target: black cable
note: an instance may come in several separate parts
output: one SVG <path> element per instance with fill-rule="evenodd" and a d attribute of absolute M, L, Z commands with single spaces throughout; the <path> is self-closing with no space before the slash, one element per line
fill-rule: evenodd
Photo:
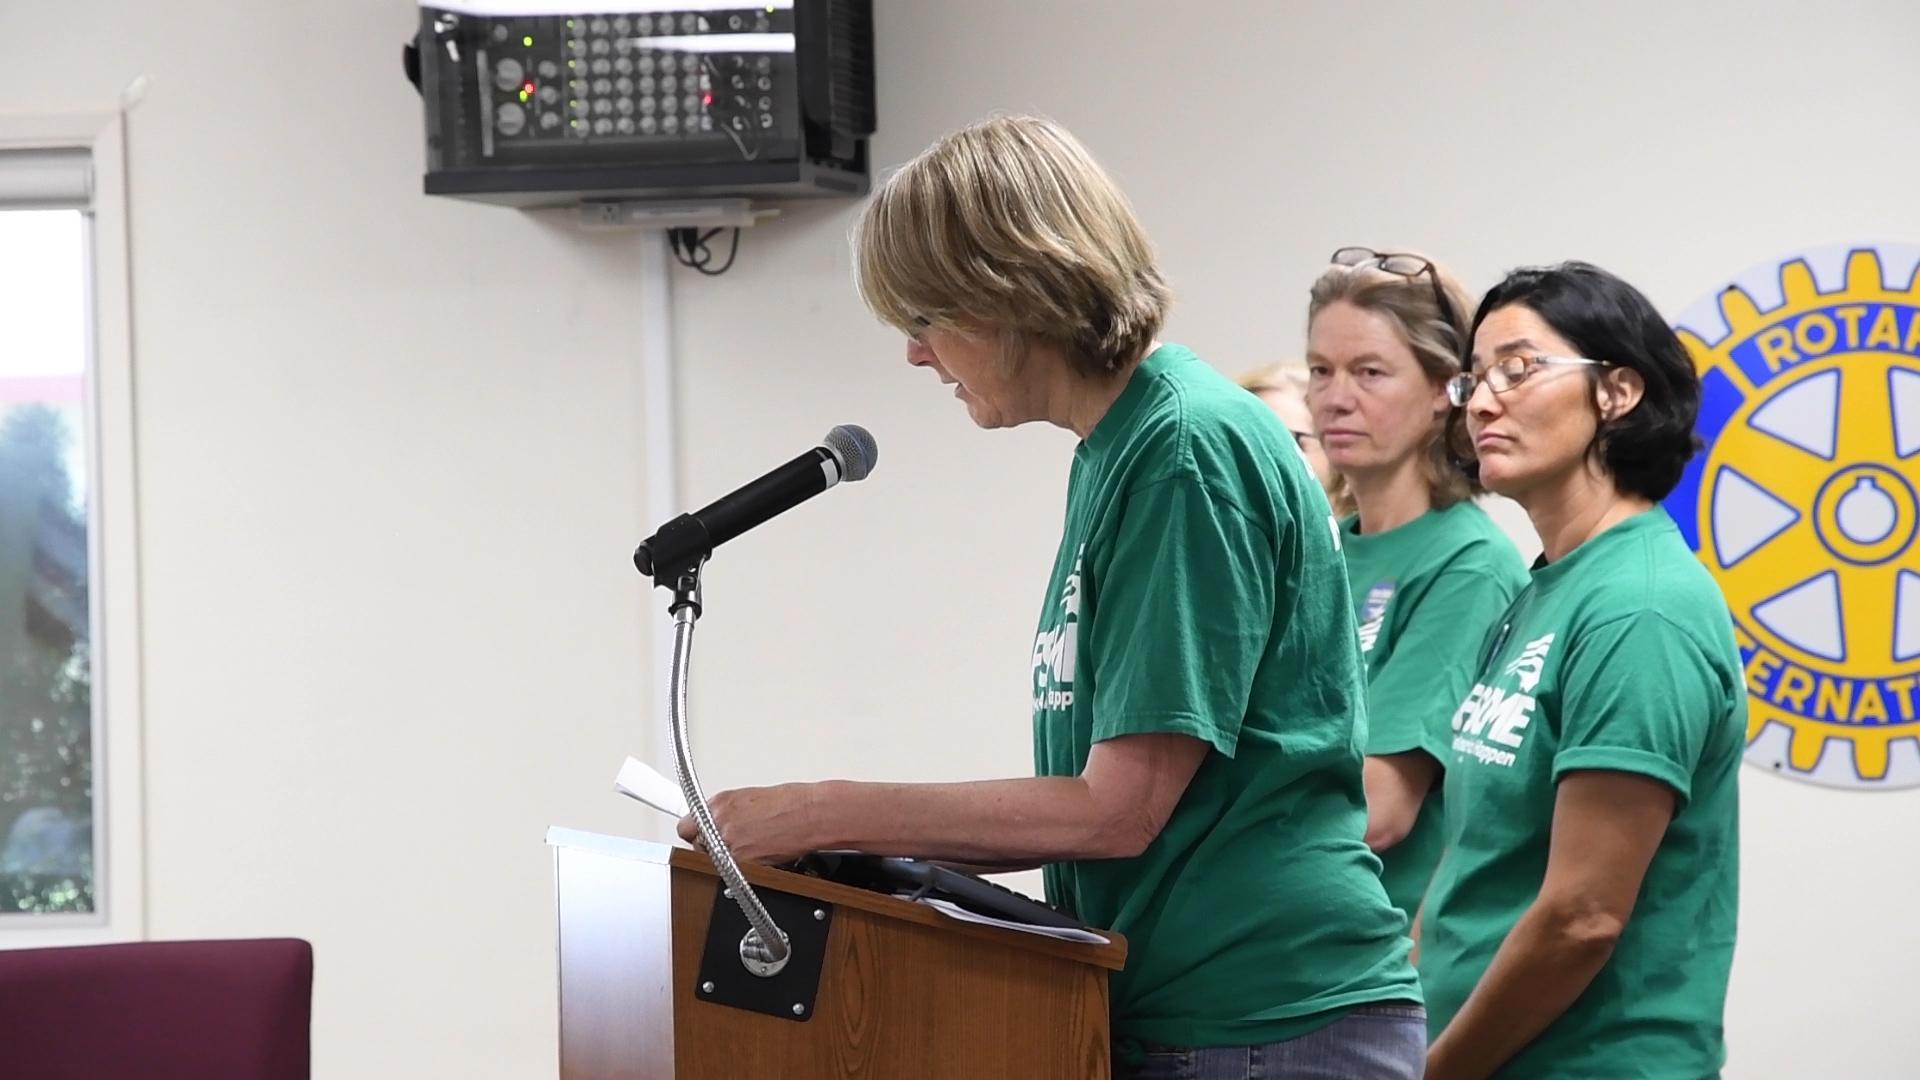
<path fill-rule="evenodd" d="M 715 269 L 707 269 L 707 264 L 711 259 L 711 253 L 706 244 L 712 234 L 701 238 L 700 247 L 705 256 L 700 265 L 693 267 L 699 272 L 707 276 L 719 276 L 731 268 L 737 256 L 741 234 L 741 227 L 733 227 L 729 253 L 725 262 Z M 721 230 L 715 229 L 712 233 L 717 233 Z"/>
<path fill-rule="evenodd" d="M 711 261 L 711 252 L 705 247 L 705 241 L 694 227 L 676 227 L 668 231 L 670 246 L 675 260 L 684 266 L 695 269 L 700 269 Z"/>
<path fill-rule="evenodd" d="M 679 227 L 668 230 L 670 248 L 677 262 L 706 276 L 719 276 L 731 268 L 737 256 L 741 231 L 739 227 L 734 228 L 726 261 L 717 267 L 711 267 L 715 257 L 709 243 L 725 229 L 715 228 L 702 232 L 692 227 Z"/>

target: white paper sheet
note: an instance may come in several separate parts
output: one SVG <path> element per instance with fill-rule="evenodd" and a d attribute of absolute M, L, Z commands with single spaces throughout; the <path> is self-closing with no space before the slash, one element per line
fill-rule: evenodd
<path fill-rule="evenodd" d="M 615 780 L 615 787 L 621 793 L 677 819 L 687 815 L 689 808 L 679 786 L 642 761 L 629 756 L 625 760 Z"/>
<path fill-rule="evenodd" d="M 948 901 L 931 897 L 922 897 L 917 902 L 928 906 L 956 920 L 998 927 L 1066 941 L 1094 944 L 1109 944 L 1109 938 L 1087 930 L 1041 926 L 1015 922 L 984 915 L 959 907 Z"/>

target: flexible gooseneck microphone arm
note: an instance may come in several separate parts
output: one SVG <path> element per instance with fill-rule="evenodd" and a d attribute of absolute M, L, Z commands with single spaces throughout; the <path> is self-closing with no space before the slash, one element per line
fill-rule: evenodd
<path fill-rule="evenodd" d="M 703 610 L 700 578 L 712 548 L 843 480 L 865 479 L 878 457 L 872 436 L 857 426 L 841 425 L 828 434 L 824 444 L 694 514 L 683 514 L 640 545 L 633 558 L 637 568 L 674 593 L 668 608 L 674 621 L 669 717 L 676 775 L 696 828 L 731 897 L 739 905 L 750 927 L 738 945 L 742 965 L 755 976 L 770 977 L 784 969 L 791 955 L 790 944 L 748 882 L 714 820 L 691 758 L 687 703 L 693 632 Z"/>

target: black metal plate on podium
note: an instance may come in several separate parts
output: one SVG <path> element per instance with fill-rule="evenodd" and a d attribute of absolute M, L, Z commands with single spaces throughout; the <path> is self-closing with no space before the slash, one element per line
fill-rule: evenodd
<path fill-rule="evenodd" d="M 750 928 L 745 916 L 723 887 L 716 891 L 714 906 L 696 980 L 695 995 L 698 1000 L 743 1009 L 798 1022 L 812 1019 L 834 907 L 830 903 L 763 888 L 754 890 L 778 927 L 787 935 L 792 955 L 784 968 L 775 975 L 763 977 L 751 973 L 741 959 L 740 944 Z"/>

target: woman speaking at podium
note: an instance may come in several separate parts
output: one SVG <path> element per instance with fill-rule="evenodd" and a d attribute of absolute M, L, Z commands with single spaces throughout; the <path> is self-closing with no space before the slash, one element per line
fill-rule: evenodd
<path fill-rule="evenodd" d="M 1170 299 L 1147 238 L 1123 195 L 1074 137 L 1043 119 L 992 118 L 944 137 L 889 178 L 867 208 L 855 239 L 859 290 L 876 315 L 908 334 L 906 361 L 939 377 L 982 429 L 1045 421 L 1076 433 L 1063 533 L 1031 658 L 1036 777 L 949 784 L 804 783 L 722 793 L 712 809 L 735 854 L 772 862 L 832 847 L 946 860 L 995 869 L 1044 865 L 1048 900 L 1083 920 L 1127 935 L 1130 958 L 1110 986 L 1118 1077 L 1417 1078 L 1427 1031 L 1402 916 L 1388 902 L 1366 844 L 1362 766 L 1365 696 L 1351 604 L 1328 503 L 1290 436 L 1265 405 L 1180 346 L 1155 341 Z"/>

